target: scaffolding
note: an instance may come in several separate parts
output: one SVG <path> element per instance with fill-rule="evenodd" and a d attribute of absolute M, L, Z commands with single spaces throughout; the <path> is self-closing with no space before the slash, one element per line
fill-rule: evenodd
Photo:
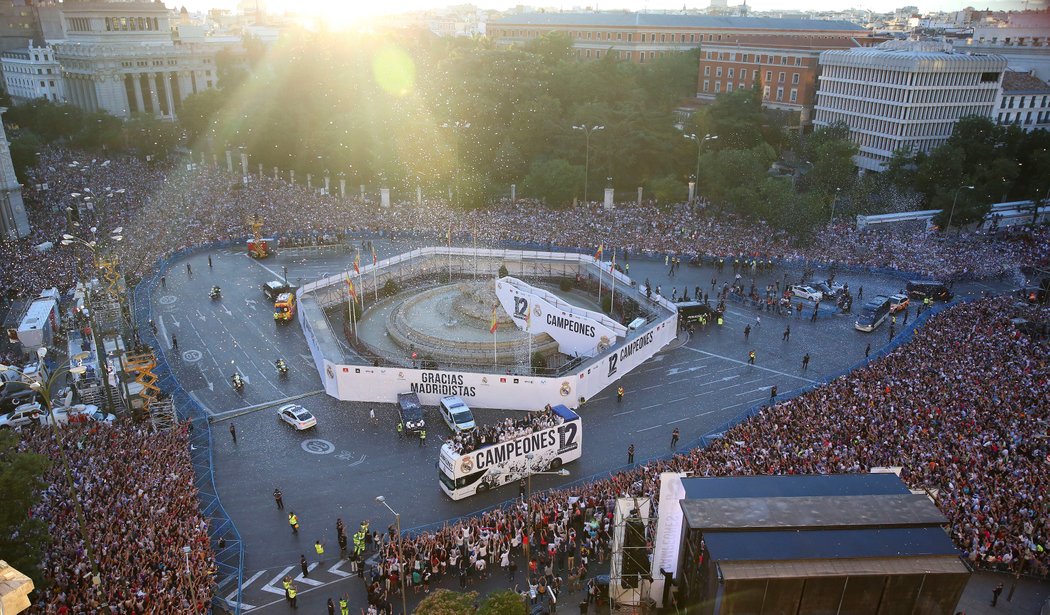
<path fill-rule="evenodd" d="M 135 382 L 141 385 L 141 389 L 139 393 L 142 402 L 141 413 L 152 417 L 151 405 L 159 398 L 161 391 L 157 385 L 158 377 L 152 371 L 157 365 L 156 355 L 151 351 L 125 355 L 125 361 L 124 370 L 128 373 L 134 375 Z"/>
<path fill-rule="evenodd" d="M 655 603 L 650 596 L 652 583 L 650 559 L 652 552 L 653 525 L 657 519 L 652 514 L 652 500 L 648 497 L 617 498 L 614 514 L 612 533 L 612 555 L 610 561 L 609 599 L 614 612 L 644 614 L 656 612 Z M 642 571 L 632 575 L 624 573 L 632 568 L 629 560 L 633 557 L 635 561 L 634 569 Z"/>

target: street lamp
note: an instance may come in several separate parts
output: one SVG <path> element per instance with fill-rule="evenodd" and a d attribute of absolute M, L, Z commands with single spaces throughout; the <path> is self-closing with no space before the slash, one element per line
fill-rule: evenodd
<path fill-rule="evenodd" d="M 405 563 L 402 554 L 402 541 L 400 521 L 400 514 L 395 511 L 387 504 L 384 496 L 380 495 L 375 498 L 377 502 L 383 504 L 395 517 L 397 536 L 397 549 L 398 563 L 401 591 L 403 613 L 407 614 L 407 598 L 405 588 Z"/>
<path fill-rule="evenodd" d="M 974 189 L 974 185 L 961 185 L 956 189 L 946 228 L 946 232 L 951 230 L 950 228 L 954 214 L 954 212 L 958 197 L 959 193 L 962 189 L 967 189 L 971 190 Z"/>
<path fill-rule="evenodd" d="M 530 549 L 532 522 L 531 499 L 531 479 L 534 474 L 543 475 L 555 475 L 564 477 L 570 475 L 569 471 L 563 468 L 555 471 L 533 471 L 533 461 L 535 456 L 532 452 L 525 455 L 528 462 L 528 468 L 529 472 L 528 476 L 526 498 L 526 540 L 524 541 L 526 562 L 527 567 L 530 562 Z"/>
<path fill-rule="evenodd" d="M 90 353 L 82 352 L 74 355 L 46 378 L 30 383 L 30 388 L 41 396 L 58 445 L 60 458 L 69 492 L 68 496 L 72 499 L 81 537 L 85 547 L 85 551 L 91 565 L 92 575 L 92 583 L 97 589 L 101 584 L 98 565 L 87 529 L 85 516 L 76 490 L 66 449 L 62 440 L 52 405 L 52 386 L 61 378 L 71 374 L 83 374 L 87 368 L 82 365 L 73 365 L 74 362 L 79 363 L 88 357 Z M 37 350 L 41 369 L 40 373 L 44 373 L 44 359 L 48 350 L 42 347 Z M 10 366 L 0 365 L 0 371 L 9 370 Z"/>
<path fill-rule="evenodd" d="M 831 216 L 828 222 L 833 222 L 834 217 L 838 199 L 840 194 L 841 188 L 837 187 L 831 210 Z"/>
<path fill-rule="evenodd" d="M 695 197 L 699 199 L 699 182 L 700 164 L 703 144 L 710 140 L 717 140 L 719 136 L 715 135 L 707 134 L 702 138 L 691 132 L 690 134 L 683 135 L 685 139 L 693 141 L 697 144 L 698 152 L 697 156 L 696 175 L 696 184 Z"/>
<path fill-rule="evenodd" d="M 571 129 L 583 131 L 585 135 L 585 188 L 584 199 L 585 203 L 588 202 L 589 172 L 589 139 L 592 133 L 597 131 L 604 130 L 604 125 L 596 125 L 588 127 L 585 125 L 573 125 Z"/>

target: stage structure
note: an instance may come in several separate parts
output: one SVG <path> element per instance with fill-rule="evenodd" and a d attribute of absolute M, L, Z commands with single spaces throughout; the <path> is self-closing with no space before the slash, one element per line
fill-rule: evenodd
<path fill-rule="evenodd" d="M 424 404 L 436 405 L 443 396 L 457 395 L 474 407 L 534 411 L 554 402 L 575 408 L 645 362 L 677 337 L 677 312 L 674 304 L 659 296 L 650 301 L 627 276 L 589 255 L 571 253 L 443 247 L 427 247 L 355 268 L 348 262 L 347 271 L 308 283 L 297 291 L 301 326 L 326 393 L 339 400 L 394 403 L 398 393 L 416 392 Z M 406 320 L 417 297 L 438 292 L 431 299 L 438 308 L 453 300 L 440 297 L 442 285 L 473 297 L 481 286 L 493 298 L 484 308 L 484 331 L 502 329 L 491 337 L 450 342 L 438 335 L 460 325 L 445 315 L 412 328 Z M 378 339 L 384 343 L 398 342 L 402 347 L 443 349 L 445 355 L 426 365 L 408 353 L 361 353 L 364 343 L 349 346 L 325 310 L 347 312 L 350 290 L 365 306 L 363 318 L 370 318 L 368 309 L 377 304 L 392 314 Z M 534 283 L 545 283 L 553 288 L 567 280 L 582 288 L 600 288 L 602 295 L 638 305 L 642 316 L 628 329 L 600 312 L 575 305 Z M 554 369 L 532 369 L 530 353 L 540 347 L 559 353 L 563 361 Z M 517 364 L 501 363 L 501 357 L 525 356 Z M 454 362 L 446 358 L 451 353 L 463 360 Z"/>

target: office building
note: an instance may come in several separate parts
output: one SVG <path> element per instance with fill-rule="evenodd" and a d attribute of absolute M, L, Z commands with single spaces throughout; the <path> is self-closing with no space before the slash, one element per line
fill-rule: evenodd
<path fill-rule="evenodd" d="M 1042 129 L 1050 129 L 1050 85 L 1030 73 L 1008 70 L 1004 72 L 1001 88 L 995 107 L 995 123 L 1006 125 L 1015 125 L 1027 132 Z"/>
<path fill-rule="evenodd" d="M 809 38 L 840 38 L 844 36 L 867 36 L 867 31 L 860 26 L 844 21 L 827 21 L 807 19 L 781 19 L 777 18 L 611 12 L 607 13 L 533 13 L 511 16 L 489 22 L 487 33 L 500 44 L 519 44 L 555 32 L 567 34 L 573 41 L 574 54 L 581 59 L 598 59 L 611 55 L 618 59 L 640 63 L 650 61 L 666 53 L 684 51 L 711 44 L 754 36 L 771 36 Z"/>
<path fill-rule="evenodd" d="M 21 103 L 36 99 L 43 99 L 53 102 L 61 102 L 65 100 L 64 89 L 61 66 L 55 58 L 53 50 L 49 47 L 35 47 L 31 46 L 25 49 L 4 51 L 0 55 L 0 64 L 6 89 L 14 102 Z"/>
<path fill-rule="evenodd" d="M 854 160 L 859 168 L 870 171 L 882 171 L 896 151 L 929 152 L 946 142 L 959 118 L 975 115 L 992 118 L 1003 74 L 1008 61 L 997 55 L 976 55 L 953 52 L 950 45 L 934 42 L 889 41 L 874 47 L 824 51 L 820 55 L 820 73 L 813 125 L 820 127 L 843 122 L 849 127 L 851 137 L 860 149 Z"/>

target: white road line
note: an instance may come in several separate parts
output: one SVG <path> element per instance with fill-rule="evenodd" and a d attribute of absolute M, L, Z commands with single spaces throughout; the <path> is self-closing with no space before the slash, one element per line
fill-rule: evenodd
<path fill-rule="evenodd" d="M 735 394 L 735 396 L 740 396 L 745 395 L 756 392 L 762 390 L 768 391 L 771 387 L 760 387 L 750 390 Z"/>
<path fill-rule="evenodd" d="M 637 430 L 636 431 L 635 433 L 639 433 L 650 430 L 658 428 L 663 426 L 662 424 L 658 424 L 653 426 Z"/>
<path fill-rule="evenodd" d="M 285 596 L 285 592 L 283 588 L 279 589 L 273 585 L 281 581 L 295 566 L 288 566 L 261 588 L 264 591 L 277 594 L 281 596 Z"/>
<path fill-rule="evenodd" d="M 252 258 L 245 253 L 245 257 L 249 259 L 249 260 L 262 268 L 270 273 L 277 278 L 283 280 L 283 275 L 282 275 L 267 267 L 261 263 L 256 259 Z"/>
<path fill-rule="evenodd" d="M 238 590 L 236 589 L 228 595 L 225 599 L 226 602 L 235 608 L 239 606 L 243 610 L 249 610 L 255 608 L 254 606 L 243 602 L 239 603 L 235 600 Z M 249 585 L 266 572 L 266 570 L 261 570 L 255 574 L 242 584 L 241 589 L 242 592 Z"/>
<path fill-rule="evenodd" d="M 666 402 L 667 405 L 677 403 L 683 401 L 684 401 L 689 398 L 688 397 L 684 397 L 682 398 L 676 399 Z"/>
<path fill-rule="evenodd" d="M 611 416 L 617 417 L 615 416 L 620 416 L 632 413 L 633 411 L 634 410 L 630 410 L 628 411 L 617 413 Z"/>
<path fill-rule="evenodd" d="M 748 365 L 746 362 L 698 349 L 687 347 L 683 347 L 689 350 L 701 354 L 715 357 L 741 365 L 746 365 L 751 368 L 769 372 L 784 376 L 801 380 L 815 385 L 817 381 L 792 374 L 757 365 Z"/>
<path fill-rule="evenodd" d="M 317 586 L 323 585 L 323 582 L 314 580 L 306 577 L 301 573 L 296 576 L 294 580 L 298 582 L 310 585 Z M 307 572 L 312 571 L 318 566 L 317 562 L 308 565 Z"/>
<path fill-rule="evenodd" d="M 667 425 L 669 425 L 680 422 L 688 420 L 693 418 L 697 418 L 698 417 L 690 416 L 686 416 L 688 417 L 683 417 L 683 418 L 668 422 Z"/>
<path fill-rule="evenodd" d="M 347 561 L 340 558 L 333 566 L 328 569 L 328 572 L 336 575 L 342 577 L 347 577 L 351 576 L 351 573 L 345 572 L 339 568 Z"/>
<path fill-rule="evenodd" d="M 641 410 L 646 410 L 652 408 L 658 407 L 664 405 L 663 403 L 657 403 L 659 404 L 654 404 L 642 407 Z"/>

